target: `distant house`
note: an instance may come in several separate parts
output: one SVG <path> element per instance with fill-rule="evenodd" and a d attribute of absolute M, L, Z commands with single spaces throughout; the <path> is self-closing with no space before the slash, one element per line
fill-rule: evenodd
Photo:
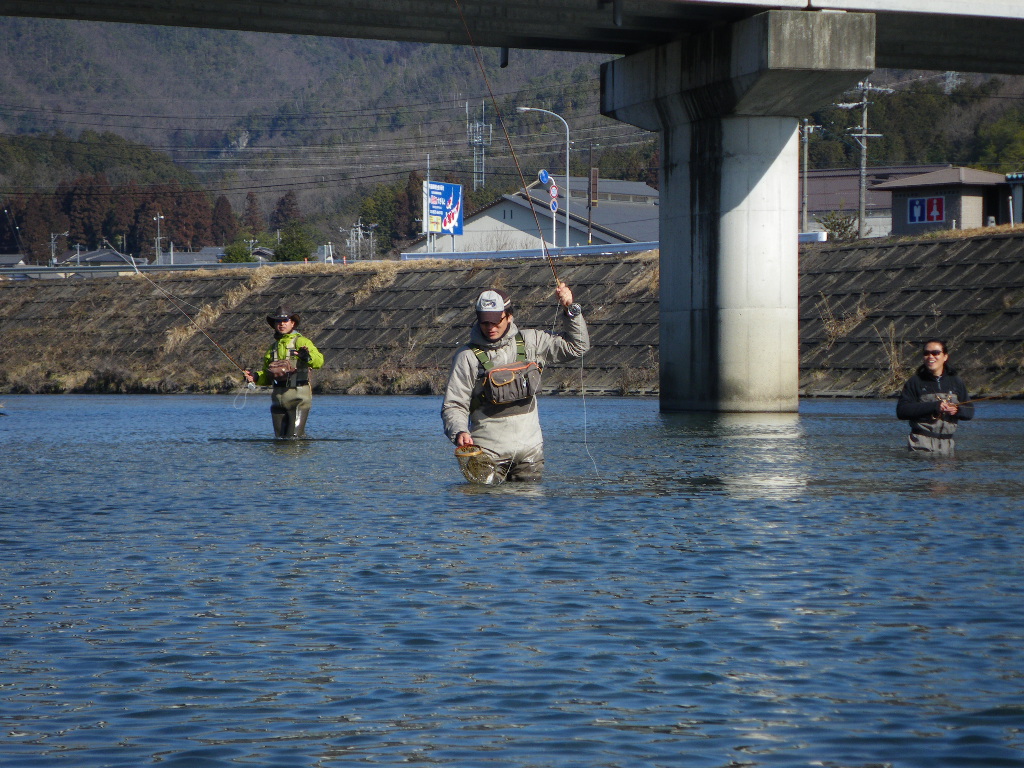
<path fill-rule="evenodd" d="M 143 258 L 124 255 L 113 249 L 105 248 L 92 251 L 73 253 L 69 252 L 63 259 L 58 260 L 57 266 L 125 266 L 146 265 L 150 262 Z"/>
<path fill-rule="evenodd" d="M 161 253 L 159 264 L 164 265 L 184 266 L 216 264 L 223 260 L 224 249 L 216 246 L 209 246 L 196 251 L 184 251 L 172 250 Z"/>
<path fill-rule="evenodd" d="M 560 190 L 559 210 L 552 215 L 549 193 L 535 182 L 529 188 L 529 197 L 523 191 L 505 195 L 468 215 L 463 223 L 463 235 L 453 238 L 447 235 L 435 235 L 436 252 L 507 251 L 538 249 L 541 237 L 550 247 L 554 217 L 554 242 L 558 248 L 565 245 L 565 217 L 564 190 Z M 569 220 L 569 246 L 613 244 L 641 242 L 657 242 L 659 225 L 659 191 L 644 183 L 610 180 L 599 180 L 597 205 L 592 208 L 588 220 L 587 199 L 588 180 L 584 177 L 570 177 Z M 406 253 L 427 253 L 428 244 L 424 236 L 411 243 Z"/>
<path fill-rule="evenodd" d="M 955 167 L 877 184 L 874 189 L 892 193 L 893 226 L 892 235 L 915 235 L 934 230 L 968 229 L 1008 222 L 1010 189 L 1005 175 L 968 168 Z"/>
<path fill-rule="evenodd" d="M 23 255 L 19 254 L 0 254 L 0 268 L 8 268 L 13 267 L 26 266 Z"/>

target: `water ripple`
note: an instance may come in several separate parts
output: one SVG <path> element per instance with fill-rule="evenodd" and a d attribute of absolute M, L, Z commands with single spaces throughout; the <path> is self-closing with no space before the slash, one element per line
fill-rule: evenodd
<path fill-rule="evenodd" d="M 588 400 L 586 446 L 579 400 L 554 397 L 543 402 L 549 476 L 541 485 L 480 488 L 463 484 L 439 427 L 437 398 L 317 398 L 309 441 L 268 441 L 264 406 L 235 410 L 218 397 L 24 397 L 8 398 L 4 439 L 10 456 L 0 508 L 0 664 L 0 761 L 5 766 L 327 766 L 345 763 L 622 767 L 825 766 L 829 768 L 1023 766 L 1024 544 L 1021 521 L 1024 403 L 990 403 L 965 430 L 957 460 L 914 462 L 899 450 L 904 426 L 891 419 L 891 402 L 807 403 L 799 416 L 661 415 L 652 400 Z M 362 440 L 385 424 L 401 426 L 402 437 L 383 446 Z"/>

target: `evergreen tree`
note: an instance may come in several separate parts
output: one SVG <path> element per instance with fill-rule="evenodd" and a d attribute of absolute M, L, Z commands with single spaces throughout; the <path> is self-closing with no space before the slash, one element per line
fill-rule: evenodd
<path fill-rule="evenodd" d="M 305 225 L 297 221 L 292 221 L 282 230 L 280 241 L 275 250 L 275 261 L 303 261 L 313 256 L 316 249 L 316 241 Z"/>
<path fill-rule="evenodd" d="M 220 195 L 215 201 L 212 214 L 211 229 L 211 238 L 214 244 L 224 247 L 236 239 L 239 229 L 239 224 L 233 213 L 230 202 L 226 196 Z"/>
<path fill-rule="evenodd" d="M 296 193 L 290 189 L 287 193 L 280 198 L 270 218 L 270 229 L 273 231 L 285 229 L 291 222 L 300 222 L 303 218 L 299 208 Z"/>
<path fill-rule="evenodd" d="M 244 263 L 253 262 L 257 260 L 251 255 L 251 244 L 255 243 L 255 239 L 251 231 L 245 230 L 241 230 L 233 241 L 225 247 L 225 253 L 223 261 L 230 263 Z"/>
<path fill-rule="evenodd" d="M 173 231 L 178 244 L 192 250 L 200 248 L 209 243 L 212 212 L 209 199 L 205 193 L 193 190 L 184 190 L 177 196 L 173 210 L 175 225 Z"/>
<path fill-rule="evenodd" d="M 105 237 L 112 243 L 118 246 L 122 251 L 127 249 L 130 236 L 134 227 L 136 210 L 140 192 L 134 181 L 130 181 L 125 185 L 119 186 L 114 191 L 113 197 L 104 226 Z"/>
<path fill-rule="evenodd" d="M 68 238 L 59 236 L 68 230 L 68 220 L 59 208 L 54 197 L 36 192 L 29 196 L 20 212 L 16 208 L 12 211 L 19 230 L 17 241 L 23 244 L 29 263 L 48 264 L 51 253 L 51 237 L 56 236 L 55 244 L 55 255 L 59 257 L 67 246 Z"/>
<path fill-rule="evenodd" d="M 69 220 L 71 242 L 80 244 L 89 249 L 97 248 L 104 235 L 103 230 L 110 204 L 110 185 L 103 173 L 92 176 L 83 176 L 72 182 L 68 209 L 66 213 Z"/>
<path fill-rule="evenodd" d="M 266 230 L 266 225 L 263 213 L 257 196 L 255 192 L 250 190 L 247 194 L 244 212 L 242 218 L 242 226 L 246 229 L 253 233 L 259 233 Z"/>

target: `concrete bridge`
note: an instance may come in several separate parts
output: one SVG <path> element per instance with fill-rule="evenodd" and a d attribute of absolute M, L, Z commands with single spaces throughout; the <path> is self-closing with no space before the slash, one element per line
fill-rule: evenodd
<path fill-rule="evenodd" d="M 623 55 L 602 68 L 602 113 L 661 134 L 661 266 L 660 391 L 663 410 L 750 411 L 795 411 L 798 399 L 797 179 L 798 175 L 798 119 L 831 100 L 880 67 L 1024 74 L 1024 4 L 1016 0 L 793 0 L 337 0 L 160 0 L 0 0 L 0 14 L 498 47 L 599 52 Z"/>

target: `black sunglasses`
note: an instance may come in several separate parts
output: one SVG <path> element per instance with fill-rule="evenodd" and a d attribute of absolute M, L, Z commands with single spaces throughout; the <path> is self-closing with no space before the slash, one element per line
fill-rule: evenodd
<path fill-rule="evenodd" d="M 945 354 L 943 350 L 939 349 L 927 349 L 923 351 L 923 356 L 937 356 Z"/>

